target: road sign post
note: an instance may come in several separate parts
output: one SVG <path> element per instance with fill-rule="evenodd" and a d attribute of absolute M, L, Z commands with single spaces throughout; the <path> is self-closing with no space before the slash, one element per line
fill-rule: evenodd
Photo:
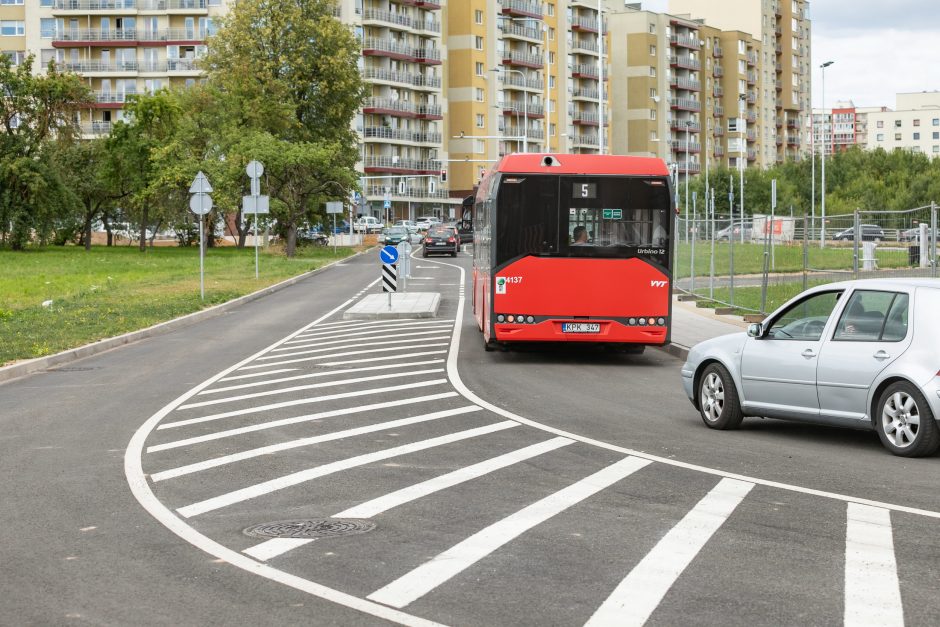
<path fill-rule="evenodd" d="M 254 213 L 254 238 L 256 279 L 259 278 L 258 226 L 258 214 L 262 213 L 266 214 L 269 213 L 269 197 L 260 195 L 260 178 L 264 172 L 263 164 L 255 160 L 251 160 L 246 167 L 246 173 L 250 179 L 250 187 L 251 195 L 243 197 L 243 212 L 248 213 Z"/>
<path fill-rule="evenodd" d="M 200 256 L 200 297 L 204 300 L 204 239 L 203 217 L 210 212 L 213 206 L 212 198 L 209 195 L 213 190 L 207 178 L 202 171 L 199 171 L 196 176 L 191 186 L 189 191 L 192 195 L 190 201 L 190 208 L 192 212 L 198 216 L 199 224 Z"/>
<path fill-rule="evenodd" d="M 382 247 L 379 254 L 382 265 L 381 279 L 383 291 L 388 293 L 388 308 L 392 309 L 392 292 L 397 291 L 397 263 L 399 259 L 399 253 L 396 247 L 389 245 Z"/>
<path fill-rule="evenodd" d="M 336 233 L 336 215 L 344 213 L 343 204 L 341 201 L 330 201 L 326 203 L 326 210 L 327 214 L 331 214 L 333 218 L 333 229 L 332 236 L 334 247 L 334 256 L 337 252 Z"/>

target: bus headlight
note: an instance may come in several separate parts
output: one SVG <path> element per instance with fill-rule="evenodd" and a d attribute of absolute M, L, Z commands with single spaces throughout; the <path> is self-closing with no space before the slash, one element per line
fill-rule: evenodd
<path fill-rule="evenodd" d="M 498 314 L 496 320 L 497 318 L 497 322 L 501 323 L 505 321 L 505 316 L 501 314 Z"/>
<path fill-rule="evenodd" d="M 533 324 L 535 320 L 533 316 L 531 316 L 531 315 L 527 317 L 526 321 L 531 324 L 532 322 Z"/>

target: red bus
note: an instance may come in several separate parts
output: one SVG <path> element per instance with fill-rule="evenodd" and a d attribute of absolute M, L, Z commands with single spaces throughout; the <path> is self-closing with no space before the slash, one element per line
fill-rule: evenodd
<path fill-rule="evenodd" d="M 487 350 L 517 342 L 571 342 L 606 343 L 630 352 L 642 352 L 646 345 L 664 345 L 670 341 L 673 206 L 668 169 L 661 159 L 629 156 L 564 154 L 514 154 L 503 157 L 484 177 L 475 196 L 473 216 L 473 308 Z"/>

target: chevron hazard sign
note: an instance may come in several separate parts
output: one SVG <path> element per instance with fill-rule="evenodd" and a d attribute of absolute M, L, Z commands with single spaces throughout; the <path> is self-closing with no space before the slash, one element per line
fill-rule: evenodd
<path fill-rule="evenodd" d="M 382 264 L 382 284 L 383 292 L 397 292 L 397 264 Z"/>

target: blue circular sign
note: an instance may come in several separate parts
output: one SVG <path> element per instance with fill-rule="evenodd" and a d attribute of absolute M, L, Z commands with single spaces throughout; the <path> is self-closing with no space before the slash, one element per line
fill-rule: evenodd
<path fill-rule="evenodd" d="M 398 251 L 396 247 L 389 245 L 383 247 L 380 252 L 380 260 L 385 264 L 393 264 L 397 262 L 399 257 Z"/>

